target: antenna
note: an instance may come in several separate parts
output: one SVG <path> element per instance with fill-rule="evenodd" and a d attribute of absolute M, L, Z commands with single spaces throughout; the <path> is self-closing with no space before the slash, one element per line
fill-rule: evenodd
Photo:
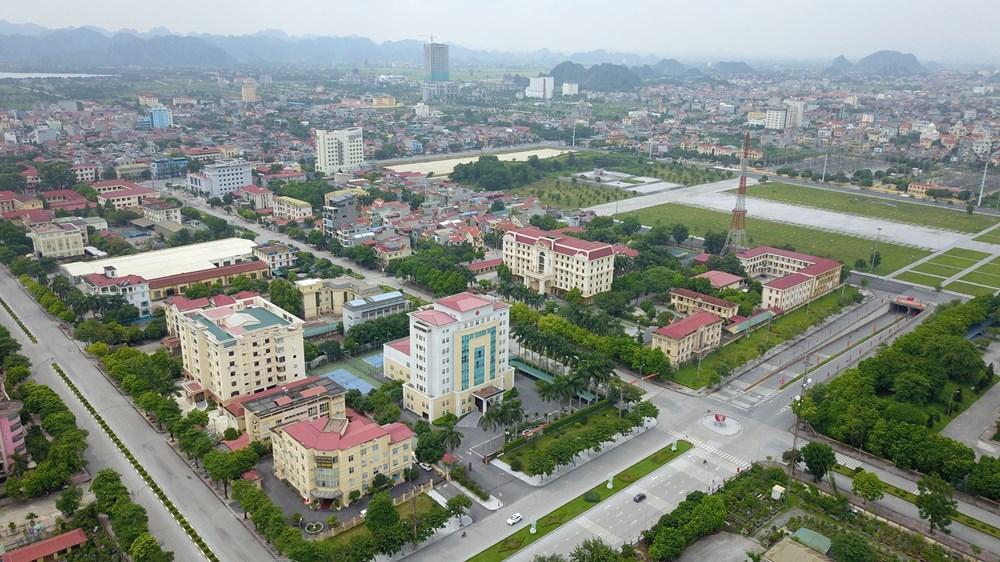
<path fill-rule="evenodd" d="M 731 222 L 724 248 L 723 253 L 741 250 L 746 247 L 746 235 L 745 224 L 747 211 L 746 206 L 747 175 L 749 154 L 749 145 L 750 137 L 747 130 L 744 135 L 743 149 L 740 164 L 740 170 L 739 185 L 736 204 L 732 212 Z"/>

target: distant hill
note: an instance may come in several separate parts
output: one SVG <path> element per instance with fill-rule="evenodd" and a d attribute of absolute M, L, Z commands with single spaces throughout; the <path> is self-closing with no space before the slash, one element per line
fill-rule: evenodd
<path fill-rule="evenodd" d="M 597 64 L 587 68 L 575 62 L 564 61 L 552 69 L 550 73 L 553 77 L 556 85 L 566 82 L 579 82 L 581 89 L 596 91 L 627 91 L 635 89 L 641 84 L 642 80 L 634 71 L 626 66 L 607 63 Z"/>
<path fill-rule="evenodd" d="M 869 75 L 907 75 L 923 73 L 927 71 L 914 54 L 888 50 L 882 50 L 870 54 L 853 64 L 842 56 L 836 57 L 827 71 L 834 73 L 851 73 Z"/>
<path fill-rule="evenodd" d="M 734 75 L 737 74 L 748 74 L 753 72 L 753 69 L 747 63 L 740 61 L 721 61 L 714 64 L 708 69 L 713 73 L 720 74 Z"/>
<path fill-rule="evenodd" d="M 662 59 L 651 67 L 653 70 L 662 76 L 677 76 L 685 74 L 689 69 L 675 59 Z"/>

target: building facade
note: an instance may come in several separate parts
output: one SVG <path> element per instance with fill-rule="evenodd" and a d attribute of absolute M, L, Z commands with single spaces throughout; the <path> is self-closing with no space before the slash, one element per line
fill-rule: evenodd
<path fill-rule="evenodd" d="M 199 309 L 176 315 L 184 373 L 188 378 L 197 382 L 219 402 L 224 404 L 233 398 L 267 390 L 305 377 L 303 321 L 261 297 L 257 296 L 213 308 Z"/>
<path fill-rule="evenodd" d="M 344 418 L 327 417 L 296 422 L 273 429 L 271 442 L 276 477 L 290 484 L 307 503 L 320 502 L 335 502 L 342 506 L 350 504 L 352 492 L 367 493 L 376 475 L 383 474 L 396 484 L 403 481 L 403 472 L 414 464 L 415 434 L 405 425 L 398 422 L 381 426 L 366 417 L 349 410 Z"/>
<path fill-rule="evenodd" d="M 315 134 L 315 150 L 316 160 L 315 167 L 316 171 L 325 174 L 331 175 L 339 171 L 350 171 L 358 168 L 365 163 L 363 133 L 361 126 L 338 130 L 324 130 L 316 129 Z"/>
<path fill-rule="evenodd" d="M 788 109 L 780 108 L 768 108 L 765 113 L 764 124 L 764 129 L 777 130 L 783 130 L 786 126 Z"/>
<path fill-rule="evenodd" d="M 353 300 L 371 297 L 384 293 L 381 288 L 347 276 L 341 276 L 331 279 L 302 279 L 295 282 L 296 286 L 303 298 L 304 319 L 313 320 L 324 315 L 344 315 L 344 304 Z"/>
<path fill-rule="evenodd" d="M 119 275 L 115 267 L 107 266 L 103 273 L 94 273 L 81 277 L 80 289 L 86 294 L 101 297 L 122 297 L 127 302 L 138 309 L 140 317 L 148 317 L 151 313 L 151 302 L 149 284 L 143 277 L 136 275 Z"/>
<path fill-rule="evenodd" d="M 541 77 L 533 77 L 529 79 L 529 84 L 523 93 L 526 98 L 541 99 L 550 100 L 554 95 L 554 77 L 550 76 L 543 76 Z"/>
<path fill-rule="evenodd" d="M 342 326 L 345 334 L 356 325 L 386 316 L 404 312 L 409 308 L 409 300 L 399 291 L 391 291 L 381 294 L 353 299 L 344 303 L 343 308 Z"/>
<path fill-rule="evenodd" d="M 448 81 L 450 76 L 449 67 L 449 53 L 447 44 L 430 42 L 424 45 L 424 80 L 436 82 Z"/>
<path fill-rule="evenodd" d="M 727 300 L 687 289 L 679 288 L 670 291 L 670 304 L 676 310 L 683 313 L 690 314 L 700 311 L 709 312 L 727 320 L 737 315 L 739 311 L 739 306 Z"/>
<path fill-rule="evenodd" d="M 311 204 L 305 201 L 285 196 L 273 197 L 273 217 L 277 219 L 299 222 L 313 217 L 313 210 Z"/>
<path fill-rule="evenodd" d="M 63 258 L 83 255 L 87 240 L 85 231 L 78 226 L 70 223 L 61 224 L 49 223 L 42 223 L 30 226 L 27 235 L 32 241 L 34 254 L 40 257 Z"/>
<path fill-rule="evenodd" d="M 182 177 L 186 175 L 188 166 L 188 160 L 184 157 L 170 157 L 151 160 L 149 167 L 152 179 L 156 180 L 167 179 L 177 177 Z"/>
<path fill-rule="evenodd" d="M 216 197 L 221 198 L 226 194 L 234 192 L 253 183 L 250 163 L 240 159 L 233 159 L 205 165 L 201 172 L 187 174 L 187 181 L 189 188 L 198 191 L 208 198 Z"/>
<path fill-rule="evenodd" d="M 171 109 L 162 106 L 150 109 L 149 118 L 150 116 L 150 123 L 153 129 L 161 129 L 173 127 L 173 119 Z"/>
<path fill-rule="evenodd" d="M 769 308 L 776 307 L 786 311 L 811 301 L 835 289 L 841 282 L 842 264 L 832 260 L 777 248 L 763 246 L 736 253 L 737 257 L 750 277 L 763 281 L 762 307 Z"/>
<path fill-rule="evenodd" d="M 359 196 L 364 195 L 365 191 L 358 188 L 353 189 L 347 189 L 331 192 L 324 194 L 323 225 L 325 234 L 329 237 L 335 236 L 337 230 L 349 225 L 355 224 L 360 215 L 361 202 Z"/>
<path fill-rule="evenodd" d="M 476 408 L 483 411 L 501 399 L 503 391 L 512 388 L 514 379 L 513 370 L 508 364 L 509 320 L 509 306 L 493 298 L 464 292 L 441 299 L 416 311 L 410 312 L 409 377 L 404 386 L 404 406 L 425 419 L 434 420 L 448 412 L 460 417 Z"/>
<path fill-rule="evenodd" d="M 156 199 L 150 199 L 143 202 L 142 207 L 144 217 L 155 223 L 169 222 L 182 223 L 181 205 L 164 200 Z"/>
<path fill-rule="evenodd" d="M 282 244 L 274 242 L 270 242 L 255 247 L 253 250 L 253 255 L 262 261 L 266 263 L 271 271 L 285 268 L 294 267 L 297 262 L 297 254 L 290 248 Z"/>
<path fill-rule="evenodd" d="M 8 400 L 0 393 L 0 479 L 4 480 L 14 472 L 14 455 L 27 456 L 27 450 L 24 438 L 24 432 L 20 417 L 22 402 Z"/>
<path fill-rule="evenodd" d="M 720 346 L 723 319 L 709 312 L 698 311 L 681 320 L 676 321 L 653 332 L 652 339 L 652 347 L 659 349 L 666 355 L 672 366 L 679 366 L 687 362 L 697 355 L 706 353 Z"/>
<path fill-rule="evenodd" d="M 315 376 L 288 383 L 279 387 L 235 399 L 224 407 L 230 427 L 246 433 L 250 441 L 270 441 L 273 428 L 283 425 L 304 420 L 313 420 L 321 418 L 346 418 L 346 390 L 331 379 L 324 376 Z"/>
<path fill-rule="evenodd" d="M 583 297 L 588 298 L 598 293 L 610 290 L 614 274 L 614 252 L 611 244 L 589 241 L 546 231 L 533 226 L 508 231 L 503 237 L 503 262 L 515 277 L 520 277 L 526 286 L 542 294 L 550 293 L 562 295 L 574 289 L 579 289 Z"/>

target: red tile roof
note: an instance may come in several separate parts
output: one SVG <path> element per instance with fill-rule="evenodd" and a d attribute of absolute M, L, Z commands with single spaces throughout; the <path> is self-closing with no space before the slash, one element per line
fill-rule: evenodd
<path fill-rule="evenodd" d="M 713 288 L 718 289 L 741 282 L 743 278 L 737 275 L 734 275 L 723 271 L 711 270 L 695 276 L 695 278 L 703 278 L 708 280 Z"/>
<path fill-rule="evenodd" d="M 307 448 L 325 451 L 343 450 L 384 437 L 389 436 L 390 443 L 395 443 L 414 437 L 413 431 L 405 425 L 397 422 L 381 426 L 366 418 L 356 414 L 352 417 L 349 412 L 347 425 L 341 430 L 343 420 L 324 418 L 313 420 L 305 420 L 284 426 L 276 430 L 285 433 L 302 445 Z"/>
<path fill-rule="evenodd" d="M 146 283 L 146 281 L 143 277 L 133 274 L 115 277 L 109 277 L 100 273 L 93 273 L 81 277 L 87 282 L 98 287 L 106 287 L 114 285 L 122 286 L 135 285 Z"/>
<path fill-rule="evenodd" d="M 792 273 L 792 274 L 767 282 L 765 286 L 780 290 L 784 290 L 812 280 L 811 276 L 804 275 L 800 273 Z"/>
<path fill-rule="evenodd" d="M 582 253 L 591 261 L 612 255 L 614 251 L 610 244 L 584 240 L 547 231 L 533 226 L 511 230 L 517 242 L 530 245 L 541 243 L 552 250 L 565 255 L 576 255 Z"/>
<path fill-rule="evenodd" d="M 80 528 L 69 531 L 9 552 L 2 555 L 2 562 L 35 562 L 72 547 L 84 544 L 88 541 L 85 534 Z"/>
<path fill-rule="evenodd" d="M 447 308 L 461 312 L 467 312 L 479 308 L 492 305 L 493 301 L 469 292 L 463 292 L 457 294 L 442 298 L 436 301 L 436 303 Z"/>
<path fill-rule="evenodd" d="M 755 248 L 742 251 L 737 253 L 737 257 L 747 259 L 766 254 L 781 256 L 806 262 L 811 264 L 799 271 L 799 273 L 812 276 L 820 275 L 841 266 L 841 264 L 833 260 L 810 255 L 798 252 L 766 246 L 761 246 Z"/>
<path fill-rule="evenodd" d="M 727 300 L 683 288 L 679 288 L 671 291 L 671 294 L 677 294 L 681 296 L 700 301 L 717 306 L 725 308 L 738 308 L 738 305 Z"/>
<path fill-rule="evenodd" d="M 466 265 L 466 268 L 473 272 L 478 271 L 495 268 L 499 266 L 502 262 L 502 258 L 496 258 L 494 259 L 484 260 L 470 263 Z"/>
<path fill-rule="evenodd" d="M 150 280 L 150 289 L 157 289 L 177 285 L 191 283 L 225 276 L 248 273 L 256 271 L 268 271 L 268 265 L 262 261 L 252 261 L 202 270 L 163 277 Z"/>
<path fill-rule="evenodd" d="M 422 310 L 412 313 L 413 317 L 435 326 L 442 326 L 450 324 L 457 321 L 453 317 L 444 312 L 430 309 Z"/>
<path fill-rule="evenodd" d="M 289 382 L 283 385 L 255 393 L 236 397 L 232 401 L 225 405 L 225 409 L 233 415 L 237 417 L 242 417 L 245 412 L 243 404 L 249 401 L 267 397 L 309 384 L 319 380 L 320 376 L 314 376 Z"/>
<path fill-rule="evenodd" d="M 666 326 L 659 328 L 656 333 L 667 338 L 677 340 L 682 339 L 709 325 L 722 322 L 721 318 L 707 311 L 700 311 L 682 319 L 674 322 Z"/>
<path fill-rule="evenodd" d="M 406 337 L 400 339 L 389 342 L 384 344 L 408 356 L 410 355 L 410 337 Z"/>

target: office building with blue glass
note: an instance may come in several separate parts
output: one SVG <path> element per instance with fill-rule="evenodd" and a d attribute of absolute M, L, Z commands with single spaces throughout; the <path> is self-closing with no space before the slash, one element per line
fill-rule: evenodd
<path fill-rule="evenodd" d="M 447 413 L 461 416 L 476 409 L 484 412 L 502 399 L 503 392 L 513 387 L 514 373 L 509 364 L 509 306 L 490 297 L 464 292 L 437 301 L 430 305 L 410 313 L 410 334 L 407 345 L 395 345 L 392 353 L 386 353 L 384 362 L 401 363 L 384 366 L 387 370 L 408 367 L 409 377 L 404 386 L 404 406 L 425 419 L 434 420 Z"/>

